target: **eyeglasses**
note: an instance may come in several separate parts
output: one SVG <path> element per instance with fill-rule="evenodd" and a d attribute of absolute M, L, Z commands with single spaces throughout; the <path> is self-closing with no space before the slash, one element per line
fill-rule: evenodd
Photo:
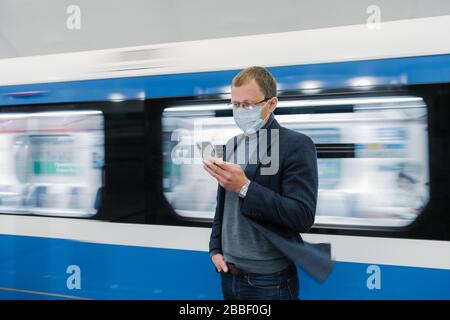
<path fill-rule="evenodd" d="M 238 108 L 240 107 L 246 109 L 253 109 L 257 107 L 261 104 L 261 103 L 266 102 L 272 98 L 273 97 L 267 98 L 258 102 L 253 103 L 247 102 L 241 102 L 243 103 L 232 101 L 226 105 L 230 108 Z"/>

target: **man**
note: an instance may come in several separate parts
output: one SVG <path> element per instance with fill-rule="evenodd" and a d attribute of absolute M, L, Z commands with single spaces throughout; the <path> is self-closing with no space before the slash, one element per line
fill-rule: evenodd
<path fill-rule="evenodd" d="M 308 231 L 314 222 L 318 188 L 317 162 L 315 145 L 310 138 L 305 135 L 280 126 L 272 114 L 278 104 L 276 82 L 268 71 L 261 67 L 251 67 L 242 71 L 233 79 L 231 92 L 234 120 L 243 133 L 229 141 L 225 146 L 224 159 L 212 158 L 204 161 L 204 169 L 219 182 L 216 209 L 209 246 L 211 259 L 222 279 L 222 291 L 225 299 L 299 299 L 299 280 L 294 262 L 298 263 L 319 280 L 323 280 L 331 271 L 332 266 L 327 253 L 302 241 L 299 233 Z M 233 163 L 236 158 L 243 150 L 245 154 L 244 161 Z M 267 167 L 269 155 L 272 169 Z"/>

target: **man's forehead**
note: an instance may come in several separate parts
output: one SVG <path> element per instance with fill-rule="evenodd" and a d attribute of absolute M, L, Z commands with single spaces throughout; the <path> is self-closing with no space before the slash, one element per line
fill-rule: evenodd
<path fill-rule="evenodd" d="M 261 90 L 257 83 L 253 78 L 252 80 L 240 86 L 232 86 L 231 90 L 232 98 L 233 100 L 238 101 L 236 100 L 242 101 L 260 99 L 265 96 L 264 95 Z"/>

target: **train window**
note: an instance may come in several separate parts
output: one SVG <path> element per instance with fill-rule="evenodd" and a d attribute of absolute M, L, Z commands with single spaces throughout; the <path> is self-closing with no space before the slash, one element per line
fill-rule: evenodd
<path fill-rule="evenodd" d="M 5 213 L 68 216 L 66 217 L 90 217 L 96 214 L 102 185 L 102 172 L 104 161 L 104 133 L 103 114 L 99 111 L 54 111 L 50 112 L 22 113 L 0 113 L 0 212 Z"/>
<path fill-rule="evenodd" d="M 345 228 L 398 227 L 408 225 L 416 218 L 428 201 L 429 193 L 427 127 L 427 108 L 422 98 L 410 96 L 377 97 L 295 100 L 280 101 L 275 113 L 278 121 L 281 125 L 308 135 L 315 142 L 318 154 L 319 190 L 315 226 Z M 216 202 L 217 182 L 202 169 L 200 150 L 194 146 L 201 141 L 210 141 L 215 145 L 223 145 L 232 137 L 240 133 L 233 120 L 232 113 L 225 104 L 170 106 L 163 111 L 163 180 L 164 194 L 177 213 L 184 218 L 213 219 Z"/>

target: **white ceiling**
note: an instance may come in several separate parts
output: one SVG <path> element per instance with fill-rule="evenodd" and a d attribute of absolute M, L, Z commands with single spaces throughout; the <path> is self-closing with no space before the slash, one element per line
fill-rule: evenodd
<path fill-rule="evenodd" d="M 310 29 L 365 23 L 369 15 L 366 10 L 369 5 L 376 4 L 381 8 L 381 21 L 389 21 L 450 14 L 450 0 L 347 0 L 343 1 L 327 0 L 303 1 L 293 0 L 230 0 L 224 1 L 202 0 L 124 0 L 0 0 L 0 58 L 4 58 L 99 49 L 181 41 Z M 68 5 L 78 5 L 81 10 L 81 30 L 69 30 L 66 26 L 66 21 L 69 16 L 66 12 Z M 255 50 L 264 50 L 264 48 L 255 48 Z"/>

